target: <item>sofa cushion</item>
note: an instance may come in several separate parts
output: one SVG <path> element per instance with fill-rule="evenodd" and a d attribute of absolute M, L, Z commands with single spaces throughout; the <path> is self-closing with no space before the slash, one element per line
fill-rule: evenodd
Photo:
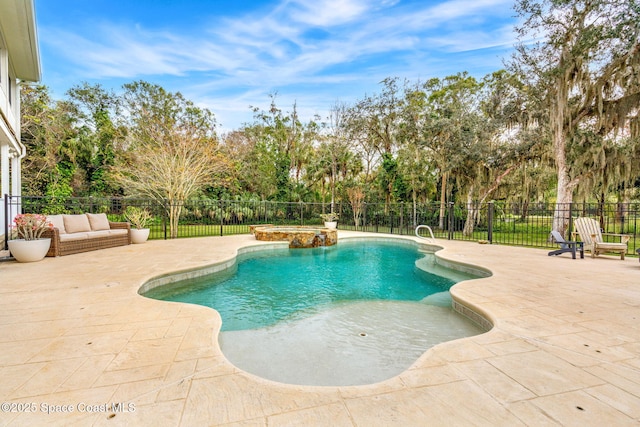
<path fill-rule="evenodd" d="M 58 229 L 60 235 L 65 234 L 66 234 L 65 224 L 64 223 L 63 219 L 63 215 L 48 215 L 47 217 L 47 221 L 53 225 L 53 227 Z"/>
<path fill-rule="evenodd" d="M 110 235 L 110 231 L 108 230 L 102 230 L 98 231 L 92 231 L 87 233 L 87 235 L 89 239 L 101 237 L 107 237 Z"/>
<path fill-rule="evenodd" d="M 87 240 L 88 238 L 88 233 L 84 232 L 79 232 L 77 233 L 67 233 L 63 235 L 60 235 L 60 242 L 65 242 L 83 240 Z"/>
<path fill-rule="evenodd" d="M 63 215 L 64 224 L 67 233 L 88 232 L 92 230 L 87 216 L 83 214 L 78 215 Z"/>
<path fill-rule="evenodd" d="M 93 231 L 110 230 L 110 226 L 109 221 L 106 214 L 103 213 L 99 214 L 93 214 L 87 213 L 86 216 L 88 217 L 92 232 Z"/>

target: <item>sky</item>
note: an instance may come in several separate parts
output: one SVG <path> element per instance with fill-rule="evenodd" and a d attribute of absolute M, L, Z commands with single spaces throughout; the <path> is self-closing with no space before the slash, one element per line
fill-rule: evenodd
<path fill-rule="evenodd" d="M 513 0 L 154 0 L 34 0 L 42 65 L 42 83 L 49 87 L 55 99 L 62 99 L 69 88 L 87 82 L 120 93 L 123 84 L 141 80 L 160 85 L 170 92 L 180 92 L 199 106 L 210 109 L 216 116 L 220 132 L 230 131 L 253 121 L 252 106 L 267 111 L 274 94 L 278 108 L 291 113 L 294 105 L 305 122 L 317 115 L 326 119 L 331 108 L 338 103 L 349 105 L 382 90 L 381 81 L 389 76 L 416 82 L 466 71 L 478 79 L 505 66 L 515 43 Z"/>

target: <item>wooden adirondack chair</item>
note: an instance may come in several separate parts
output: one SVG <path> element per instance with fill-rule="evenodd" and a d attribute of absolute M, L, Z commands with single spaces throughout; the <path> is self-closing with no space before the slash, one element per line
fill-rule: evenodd
<path fill-rule="evenodd" d="M 627 249 L 627 243 L 630 239 L 630 235 L 606 233 L 602 233 L 598 221 L 590 218 L 582 217 L 574 219 L 575 229 L 584 243 L 584 249 L 590 251 L 592 258 L 606 252 L 620 253 L 621 260 L 624 260 Z M 621 243 L 605 242 L 603 239 L 603 235 L 620 237 Z"/>

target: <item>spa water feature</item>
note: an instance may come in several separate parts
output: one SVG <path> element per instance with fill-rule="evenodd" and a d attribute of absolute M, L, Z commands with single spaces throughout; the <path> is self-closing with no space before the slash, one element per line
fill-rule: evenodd
<path fill-rule="evenodd" d="M 336 229 L 308 226 L 284 226 L 263 225 L 251 227 L 251 230 L 257 240 L 266 241 L 289 241 L 289 248 L 313 248 L 323 246 L 332 246 L 337 244 L 338 238 Z"/>

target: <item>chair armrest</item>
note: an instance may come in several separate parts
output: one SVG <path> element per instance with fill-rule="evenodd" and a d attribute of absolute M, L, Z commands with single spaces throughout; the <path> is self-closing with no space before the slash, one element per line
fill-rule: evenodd
<path fill-rule="evenodd" d="M 130 229 L 130 223 L 126 222 L 111 222 L 110 220 L 109 224 L 111 229 Z"/>
<path fill-rule="evenodd" d="M 44 231 L 41 236 L 43 238 L 50 238 L 51 240 L 49 249 L 46 255 L 51 257 L 60 255 L 60 230 L 57 228 L 52 228 Z"/>
<path fill-rule="evenodd" d="M 42 233 L 41 238 L 51 238 L 53 242 L 54 241 L 59 241 L 59 239 L 60 233 L 58 228 L 50 228 L 52 229 L 47 229 Z"/>
<path fill-rule="evenodd" d="M 606 233 L 602 233 L 603 236 L 609 236 L 620 237 L 621 241 L 621 243 L 627 243 L 630 239 L 630 235 L 624 234 Z"/>

